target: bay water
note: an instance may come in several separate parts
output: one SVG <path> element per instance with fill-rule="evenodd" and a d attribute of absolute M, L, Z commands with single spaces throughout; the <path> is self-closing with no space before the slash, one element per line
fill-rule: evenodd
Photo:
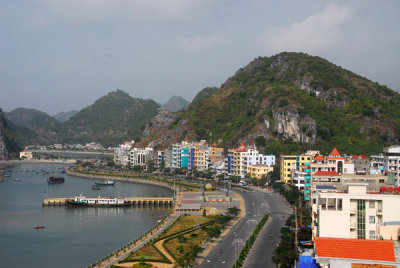
<path fill-rule="evenodd" d="M 163 187 L 138 183 L 118 182 L 113 186 L 104 186 L 99 190 L 92 190 L 91 187 L 95 181 L 87 179 L 73 177 L 66 174 L 58 174 L 64 167 L 54 164 L 15 164 L 5 166 L 0 174 L 3 179 L 0 183 L 0 267 L 86 267 L 137 238 L 147 231 L 170 211 L 166 208 L 136 208 L 130 207 L 110 208 L 102 207 L 91 208 L 80 207 L 76 208 L 60 206 L 52 207 L 42 206 L 42 198 L 47 197 L 69 197 L 81 194 L 88 197 L 104 196 L 135 197 L 172 197 L 173 193 L 170 189 Z M 66 181 L 61 184 L 47 184 L 48 176 L 63 176 Z M 33 229 L 37 225 L 44 225 L 45 229 Z"/>

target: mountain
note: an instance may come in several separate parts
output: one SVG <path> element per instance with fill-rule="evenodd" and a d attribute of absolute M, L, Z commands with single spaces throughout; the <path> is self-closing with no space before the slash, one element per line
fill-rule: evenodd
<path fill-rule="evenodd" d="M 65 112 L 61 112 L 54 115 L 53 114 L 53 118 L 54 118 L 58 121 L 62 123 L 66 122 L 69 118 L 77 114 L 79 112 L 75 110 L 71 110 L 73 111 Z"/>
<path fill-rule="evenodd" d="M 93 104 L 83 109 L 64 123 L 62 127 L 61 140 L 66 143 L 74 143 L 99 142 L 104 146 L 113 146 L 125 140 L 138 140 L 146 125 L 157 113 L 159 105 L 152 100 L 146 100 L 139 98 L 133 98 L 128 94 L 121 90 L 111 92 L 100 98 Z"/>
<path fill-rule="evenodd" d="M 57 120 L 46 113 L 38 110 L 33 109 L 21 108 L 23 107 L 12 110 L 11 112 L 5 114 L 6 118 L 14 125 L 10 127 L 13 133 L 13 135 L 21 146 L 25 146 L 34 143 L 45 144 L 49 144 L 54 143 L 58 141 L 58 133 L 60 129 L 61 125 Z"/>
<path fill-rule="evenodd" d="M 206 87 L 197 94 L 192 101 L 192 104 L 199 102 L 201 100 L 214 94 L 218 89 L 217 87 Z"/>
<path fill-rule="evenodd" d="M 178 96 L 173 96 L 161 107 L 171 112 L 176 112 L 184 108 L 188 105 L 189 105 L 189 102 L 182 97 Z"/>
<path fill-rule="evenodd" d="M 12 158 L 20 156 L 18 154 L 18 153 L 21 149 L 18 145 L 16 141 L 14 139 L 12 135 L 9 127 L 9 123 L 5 117 L 3 112 L 1 108 L 0 110 L 0 160 Z"/>
<path fill-rule="evenodd" d="M 161 147 L 165 147 L 180 140 L 205 139 L 226 148 L 239 145 L 242 140 L 247 144 L 253 144 L 269 153 L 294 153 L 304 151 L 310 148 L 319 149 L 323 153 L 329 153 L 332 147 L 336 146 L 343 153 L 364 154 L 381 152 L 383 147 L 400 141 L 400 94 L 392 90 L 342 68 L 322 58 L 300 53 L 285 53 L 269 57 L 258 57 L 239 70 L 212 94 L 191 104 L 187 110 L 179 112 L 174 120 L 168 126 L 155 129 L 144 138 L 141 143 Z"/>

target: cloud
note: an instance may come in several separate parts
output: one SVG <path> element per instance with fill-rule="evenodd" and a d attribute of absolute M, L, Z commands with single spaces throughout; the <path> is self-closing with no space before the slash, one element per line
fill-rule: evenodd
<path fill-rule="evenodd" d="M 339 6 L 334 4 L 330 4 L 321 12 L 308 17 L 300 22 L 295 22 L 288 27 L 275 27 L 271 28 L 262 34 L 256 37 L 256 42 L 262 49 L 266 48 L 274 52 L 287 51 L 297 51 L 317 53 L 327 49 L 337 48 L 343 41 L 343 27 L 347 21 L 351 19 L 354 10 L 348 6 Z"/>
<path fill-rule="evenodd" d="M 194 51 L 207 49 L 211 49 L 219 45 L 225 41 L 225 37 L 221 35 L 216 35 L 212 36 L 198 36 L 194 38 L 190 39 L 191 38 L 180 38 L 179 43 L 183 49 L 190 51 Z"/>
<path fill-rule="evenodd" d="M 136 18 L 163 19 L 182 20 L 190 17 L 193 13 L 197 13 L 209 7 L 216 0 L 207 0 L 203 1 L 191 0 L 148 0 L 146 1 L 138 0 L 54 0 L 41 0 L 40 3 L 49 11 L 51 15 L 58 17 L 71 22 L 80 23 L 94 23 L 116 19 L 132 19 Z"/>

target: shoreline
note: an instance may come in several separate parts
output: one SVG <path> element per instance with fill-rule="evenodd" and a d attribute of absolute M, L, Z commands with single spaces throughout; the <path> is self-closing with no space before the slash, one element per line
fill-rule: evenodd
<path fill-rule="evenodd" d="M 42 163 L 49 164 L 75 164 L 76 162 L 76 160 L 72 159 L 41 159 L 39 160 L 35 159 L 31 159 L 29 160 L 0 160 L 0 164 L 44 164 Z"/>
<path fill-rule="evenodd" d="M 97 175 L 85 174 L 73 172 L 68 169 L 67 168 L 66 172 L 68 175 L 82 178 L 87 179 L 96 179 L 107 180 L 111 178 L 112 180 L 125 182 L 136 183 L 148 184 L 165 187 L 165 188 L 169 188 L 171 190 L 175 189 L 174 188 L 174 187 L 166 183 L 164 183 L 160 181 L 155 181 L 143 179 L 136 179 L 124 177 L 109 176 L 101 175 Z"/>

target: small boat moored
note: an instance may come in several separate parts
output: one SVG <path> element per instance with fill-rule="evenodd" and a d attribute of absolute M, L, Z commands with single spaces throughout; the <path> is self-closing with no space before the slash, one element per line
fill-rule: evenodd
<path fill-rule="evenodd" d="M 46 227 L 44 226 L 38 225 L 33 227 L 35 229 L 43 229 Z"/>
<path fill-rule="evenodd" d="M 111 186 L 115 184 L 116 183 L 112 180 L 108 180 L 104 182 L 96 182 L 97 185 L 104 186 Z"/>
<path fill-rule="evenodd" d="M 64 177 L 49 177 L 47 181 L 48 183 L 48 184 L 63 183 L 64 183 L 65 180 Z"/>
<path fill-rule="evenodd" d="M 100 190 L 101 189 L 99 185 L 98 184 L 94 184 L 94 186 L 93 184 L 91 188 L 94 190 Z"/>

